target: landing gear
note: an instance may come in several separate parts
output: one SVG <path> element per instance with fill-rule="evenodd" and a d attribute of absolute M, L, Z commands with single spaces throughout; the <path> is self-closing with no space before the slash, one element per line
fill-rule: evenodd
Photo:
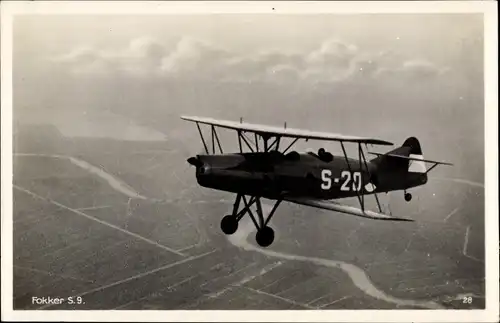
<path fill-rule="evenodd" d="M 267 247 L 271 245 L 273 243 L 274 239 L 274 231 L 271 227 L 265 226 L 257 231 L 256 236 L 256 240 L 260 247 Z"/>
<path fill-rule="evenodd" d="M 412 194 L 410 193 L 405 193 L 404 196 L 405 201 L 406 201 L 408 202 L 412 200 Z"/>
<path fill-rule="evenodd" d="M 276 200 L 275 204 L 266 219 L 265 217 L 264 219 L 260 197 L 251 197 L 248 202 L 244 195 L 238 194 L 235 201 L 232 214 L 224 216 L 221 222 L 221 229 L 225 234 L 230 235 L 236 232 L 238 227 L 238 222 L 242 219 L 244 215 L 248 213 L 257 230 L 256 237 L 257 244 L 262 247 L 268 247 L 273 243 L 275 234 L 273 229 L 267 225 L 272 217 L 282 200 L 280 199 Z M 257 217 L 255 217 L 251 209 L 252 204 L 256 204 L 256 209 Z M 239 211 L 239 205 L 242 200 L 244 204 L 244 208 Z"/>
<path fill-rule="evenodd" d="M 238 227 L 238 223 L 237 218 L 231 215 L 227 215 L 223 217 L 223 218 L 220 225 L 222 230 L 226 235 L 230 235 L 236 232 Z"/>

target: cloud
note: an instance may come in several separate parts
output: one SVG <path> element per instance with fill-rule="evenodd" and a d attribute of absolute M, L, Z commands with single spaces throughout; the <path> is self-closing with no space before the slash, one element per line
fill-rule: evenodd
<path fill-rule="evenodd" d="M 438 68 L 429 62 L 425 61 L 405 61 L 402 67 L 402 70 L 407 73 L 410 77 L 418 79 L 428 79 L 445 73 L 449 70 L 446 68 Z"/>
<path fill-rule="evenodd" d="M 169 54 L 169 48 L 155 40 L 151 38 L 144 37 L 132 40 L 125 49 L 113 50 L 99 50 L 87 47 L 78 48 L 68 53 L 53 58 L 52 61 L 58 64 L 62 64 L 71 72 L 76 74 L 95 75 L 105 76 L 112 74 L 119 74 L 135 76 L 150 76 L 158 73 L 158 70 L 164 57 Z"/>
<path fill-rule="evenodd" d="M 102 76 L 116 74 L 123 76 L 144 77 L 157 77 L 193 80 L 208 80 L 226 82 L 261 82 L 294 83 L 300 82 L 313 83 L 331 83 L 356 80 L 383 80 L 393 79 L 406 82 L 432 80 L 443 74 L 447 70 L 427 61 L 409 57 L 405 57 L 389 51 L 372 53 L 364 51 L 353 44 L 336 39 L 326 40 L 310 51 L 300 52 L 288 52 L 280 50 L 255 52 L 243 55 L 201 40 L 183 36 L 175 44 L 167 45 L 151 38 L 135 39 L 123 48 L 114 50 L 99 50 L 88 48 L 81 48 L 53 59 L 58 63 L 63 64 L 73 73 Z"/>
<path fill-rule="evenodd" d="M 352 59 L 354 59 L 358 54 L 358 50 L 356 46 L 342 42 L 338 40 L 327 40 L 321 44 L 320 48 L 309 53 L 306 57 L 306 62 L 311 65 L 322 65 L 338 67 L 345 67 L 349 65 Z"/>
<path fill-rule="evenodd" d="M 174 49 L 162 58 L 161 63 L 159 67 L 163 75 L 173 75 L 178 76 L 183 73 L 190 74 L 190 73 L 199 74 L 199 76 L 216 74 L 221 72 L 221 65 L 232 57 L 228 51 L 205 42 L 191 38 L 183 37 L 185 38 L 180 39 Z"/>
<path fill-rule="evenodd" d="M 426 61 L 420 60 L 409 60 L 402 62 L 399 66 L 391 68 L 382 67 L 375 72 L 377 79 L 387 81 L 396 81 L 404 83 L 408 83 L 417 84 L 434 80 L 450 71 L 449 68 L 443 67 L 438 67 Z"/>

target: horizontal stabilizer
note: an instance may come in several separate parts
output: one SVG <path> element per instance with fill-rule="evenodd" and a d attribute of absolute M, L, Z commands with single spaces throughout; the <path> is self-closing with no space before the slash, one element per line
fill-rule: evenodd
<path fill-rule="evenodd" d="M 367 210 L 362 210 L 358 208 L 346 205 L 341 204 L 336 202 L 325 200 L 306 199 L 296 198 L 287 198 L 286 201 L 302 205 L 314 207 L 327 210 L 335 211 L 356 216 L 373 219 L 379 220 L 396 221 L 404 221 L 413 222 L 414 220 L 406 218 L 400 218 L 385 214 Z"/>
<path fill-rule="evenodd" d="M 445 162 L 441 162 L 432 160 L 429 160 L 411 157 L 402 155 L 393 154 L 389 153 L 387 154 L 372 152 L 370 152 L 368 153 L 373 155 L 380 156 L 384 156 L 398 158 L 415 161 L 431 163 L 441 165 L 448 165 L 452 166 L 453 164 Z"/>

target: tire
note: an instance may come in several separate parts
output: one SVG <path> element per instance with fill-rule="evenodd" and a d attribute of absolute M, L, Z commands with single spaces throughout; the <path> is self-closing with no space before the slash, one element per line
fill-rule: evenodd
<path fill-rule="evenodd" d="M 266 226 L 258 231 L 256 235 L 256 240 L 260 247 L 267 247 L 271 245 L 273 243 L 275 234 L 274 235 L 274 230 L 271 228 Z"/>
<path fill-rule="evenodd" d="M 238 222 L 235 217 L 234 217 L 231 215 L 227 215 L 222 218 L 220 226 L 221 226 L 221 230 L 227 235 L 230 235 L 236 232 L 238 227 Z"/>

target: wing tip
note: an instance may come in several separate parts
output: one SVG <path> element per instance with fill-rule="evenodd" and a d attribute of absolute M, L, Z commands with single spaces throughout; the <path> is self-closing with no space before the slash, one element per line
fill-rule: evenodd
<path fill-rule="evenodd" d="M 378 219 L 389 221 L 406 222 L 415 222 L 415 220 L 410 218 L 398 217 L 394 217 L 390 215 L 389 215 L 385 218 L 380 218 Z"/>
<path fill-rule="evenodd" d="M 395 217 L 390 220 L 401 222 L 415 222 L 415 220 L 410 218 L 399 218 Z"/>
<path fill-rule="evenodd" d="M 361 143 L 374 145 L 378 145 L 393 146 L 394 144 L 394 143 L 384 140 L 379 139 L 367 138 L 368 139 L 358 140 L 355 142 Z"/>
<path fill-rule="evenodd" d="M 378 215 L 379 216 L 375 216 L 368 214 L 365 212 L 364 214 L 367 216 L 376 220 L 388 221 L 407 222 L 415 222 L 415 220 L 410 218 L 396 217 L 393 216 L 388 214 L 382 213 L 374 213 Z"/>
<path fill-rule="evenodd" d="M 380 145 L 393 146 L 394 144 L 394 143 L 382 140 L 378 140 L 379 144 Z"/>

